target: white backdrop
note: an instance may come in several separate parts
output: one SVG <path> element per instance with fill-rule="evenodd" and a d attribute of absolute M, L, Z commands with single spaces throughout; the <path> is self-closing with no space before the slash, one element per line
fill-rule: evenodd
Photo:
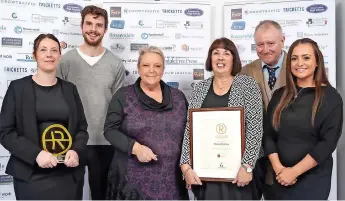
<path fill-rule="evenodd" d="M 224 35 L 235 42 L 239 51 L 242 65 L 247 64 L 258 58 L 257 57 L 253 35 L 256 25 L 263 20 L 268 19 L 277 21 L 282 27 L 286 39 L 284 49 L 288 51 L 289 47 L 295 40 L 306 37 L 313 39 L 317 42 L 324 56 L 325 64 L 330 82 L 335 88 L 336 84 L 336 67 L 335 28 L 335 4 L 334 0 L 315 0 L 313 1 L 297 1 L 275 2 L 249 3 L 229 3 L 225 5 L 223 14 L 224 18 Z M 334 161 L 333 168 L 331 193 L 328 199 L 337 200 L 337 175 L 336 150 L 333 154 Z"/>

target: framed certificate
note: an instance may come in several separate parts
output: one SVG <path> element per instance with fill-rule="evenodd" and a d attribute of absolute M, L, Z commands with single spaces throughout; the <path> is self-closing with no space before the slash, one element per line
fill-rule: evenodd
<path fill-rule="evenodd" d="M 227 108 L 205 108 L 191 109 L 189 110 L 190 124 L 190 138 L 191 146 L 190 155 L 192 167 L 201 180 L 208 181 L 214 181 L 231 182 L 236 178 L 238 171 L 241 166 L 241 161 L 244 151 L 245 144 L 244 125 L 244 109 L 239 107 L 235 108 L 225 107 Z"/>

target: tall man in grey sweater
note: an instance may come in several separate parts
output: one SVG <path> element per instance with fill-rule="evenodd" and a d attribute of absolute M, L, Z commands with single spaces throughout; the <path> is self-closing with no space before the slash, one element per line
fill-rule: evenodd
<path fill-rule="evenodd" d="M 102 46 L 102 39 L 107 30 L 108 24 L 108 18 L 107 11 L 101 8 L 94 6 L 86 6 L 81 13 L 82 20 L 81 25 L 84 42 L 79 48 L 70 51 L 63 55 L 60 65 L 57 71 L 58 76 L 73 83 L 77 86 L 84 107 L 88 125 L 88 131 L 90 136 L 88 144 L 86 163 L 89 173 L 89 183 L 91 191 L 91 196 L 93 200 L 104 200 L 106 191 L 107 177 L 108 170 L 113 156 L 113 149 L 103 136 L 103 127 L 109 103 L 113 95 L 119 88 L 123 86 L 125 74 L 125 70 L 121 59 Z M 82 188 L 83 184 L 80 184 L 80 193 Z"/>

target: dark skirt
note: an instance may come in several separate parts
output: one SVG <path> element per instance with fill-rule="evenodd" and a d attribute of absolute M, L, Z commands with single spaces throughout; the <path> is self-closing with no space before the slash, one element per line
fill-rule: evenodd
<path fill-rule="evenodd" d="M 62 172 L 56 171 L 49 173 L 34 173 L 31 178 L 29 182 L 22 181 L 14 178 L 13 182 L 14 186 L 15 195 L 17 200 L 74 200 L 78 199 L 77 190 L 77 183 L 74 177 L 72 172 Z"/>
<path fill-rule="evenodd" d="M 197 199 L 198 200 L 252 200 L 252 185 L 250 184 L 246 186 L 242 187 L 238 187 L 237 184 L 233 184 L 229 182 L 207 182 L 203 181 L 201 186 L 197 185 L 192 185 L 192 190 L 194 195 Z"/>

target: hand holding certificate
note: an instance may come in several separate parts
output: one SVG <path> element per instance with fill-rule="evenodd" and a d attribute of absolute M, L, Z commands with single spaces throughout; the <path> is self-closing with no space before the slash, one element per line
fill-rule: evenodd
<path fill-rule="evenodd" d="M 191 160 L 193 169 L 200 179 L 206 181 L 222 181 L 231 182 L 236 178 L 238 171 L 241 166 L 241 161 L 244 150 L 244 116 L 243 108 L 206 108 L 202 109 L 190 109 L 190 124 Z"/>

